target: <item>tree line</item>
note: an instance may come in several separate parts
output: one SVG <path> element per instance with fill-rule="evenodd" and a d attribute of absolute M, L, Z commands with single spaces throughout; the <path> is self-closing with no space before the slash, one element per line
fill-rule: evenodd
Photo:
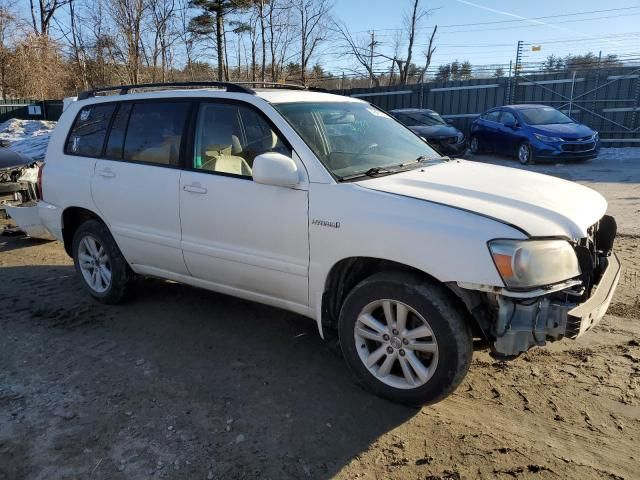
<path fill-rule="evenodd" d="M 467 60 L 457 60 L 435 67 L 430 66 L 437 47 L 438 26 L 424 27 L 435 11 L 426 7 L 426 0 L 403 0 L 402 26 L 382 45 L 374 31 L 356 32 L 333 14 L 333 0 L 29 0 L 28 8 L 24 8 L 26 0 L 0 0 L 0 88 L 3 98 L 59 98 L 92 88 L 109 85 L 211 80 L 234 81 L 288 82 L 320 85 L 329 88 L 344 88 L 417 83 L 432 79 L 441 81 L 464 80 L 481 76 L 504 77 L 506 72 L 500 66 L 490 71 L 485 67 L 475 67 Z M 549 56 L 539 69 L 544 71 L 621 65 L 615 55 L 599 56 L 589 53 L 563 57 Z M 325 70 L 322 61 L 328 56 L 341 59 L 342 74 L 334 76 Z"/>

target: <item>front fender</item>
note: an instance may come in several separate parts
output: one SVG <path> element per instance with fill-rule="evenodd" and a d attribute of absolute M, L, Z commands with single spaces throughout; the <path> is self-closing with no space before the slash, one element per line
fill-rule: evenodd
<path fill-rule="evenodd" d="M 503 283 L 494 265 L 487 247 L 487 241 L 496 238 L 527 238 L 522 232 L 496 220 L 463 210 L 414 198 L 410 198 L 364 188 L 355 183 L 343 184 L 311 184 L 310 191 L 309 241 L 310 245 L 310 305 L 318 316 L 320 307 L 318 303 L 322 296 L 329 273 L 334 265 L 345 258 L 356 257 L 369 257 L 383 259 L 406 265 L 422 271 L 441 282 L 464 282 L 503 287 Z"/>

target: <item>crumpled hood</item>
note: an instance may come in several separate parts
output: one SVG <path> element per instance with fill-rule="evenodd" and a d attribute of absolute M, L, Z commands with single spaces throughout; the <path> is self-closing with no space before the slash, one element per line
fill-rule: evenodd
<path fill-rule="evenodd" d="M 600 194 L 579 184 L 554 177 L 530 172 L 525 170 L 461 160 L 455 160 L 436 165 L 359 182 L 362 187 L 443 204 L 477 213 L 517 227 L 533 237 L 562 236 L 577 239 L 586 237 L 588 228 L 599 220 L 606 212 L 607 202 Z"/>

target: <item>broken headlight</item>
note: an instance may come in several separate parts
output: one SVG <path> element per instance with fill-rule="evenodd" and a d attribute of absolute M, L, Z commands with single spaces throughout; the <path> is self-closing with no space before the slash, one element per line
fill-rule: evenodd
<path fill-rule="evenodd" d="M 576 277 L 581 273 L 577 257 L 571 244 L 564 240 L 507 240 L 499 239 L 490 241 L 488 245 L 497 269 L 508 288 L 526 288 L 543 286 L 553 284 Z"/>

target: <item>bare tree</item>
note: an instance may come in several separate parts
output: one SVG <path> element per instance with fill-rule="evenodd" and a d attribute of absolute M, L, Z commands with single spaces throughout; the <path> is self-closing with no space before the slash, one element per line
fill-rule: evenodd
<path fill-rule="evenodd" d="M 276 82 L 279 80 L 281 72 L 283 71 L 285 62 L 290 59 L 289 51 L 293 38 L 294 31 L 292 27 L 293 23 L 292 16 L 291 0 L 270 0 L 268 7 L 267 18 L 267 23 L 269 27 L 269 46 L 271 57 L 271 81 Z"/>
<path fill-rule="evenodd" d="M 153 77 L 158 67 L 158 57 L 160 57 L 161 81 L 165 83 L 170 54 L 169 50 L 172 44 L 175 40 L 173 25 L 176 13 L 176 0 L 148 0 L 152 31 L 154 36 L 153 43 Z"/>
<path fill-rule="evenodd" d="M 308 65 L 318 46 L 325 38 L 327 27 L 329 20 L 329 13 L 332 6 L 329 0 L 294 0 L 293 5 L 297 13 L 299 22 L 300 48 L 300 57 L 301 79 L 302 85 L 306 84 Z"/>
<path fill-rule="evenodd" d="M 37 10 L 33 0 L 30 0 L 30 9 L 34 33 L 37 35 L 48 36 L 51 22 L 54 16 L 59 9 L 67 4 L 71 0 L 38 0 L 37 5 Z"/>
<path fill-rule="evenodd" d="M 0 88 L 3 101 L 7 98 L 7 75 L 12 56 L 11 48 L 13 43 L 18 22 L 18 18 L 13 8 L 14 4 L 5 4 L 0 6 Z"/>
<path fill-rule="evenodd" d="M 407 54 L 404 60 L 395 59 L 399 69 L 400 82 L 403 86 L 407 83 L 410 72 L 415 71 L 415 66 L 412 65 L 413 53 L 417 29 L 421 20 L 430 15 L 434 10 L 426 10 L 420 6 L 420 0 L 411 0 L 412 4 L 411 10 L 406 16 L 405 20 L 408 37 Z M 433 33 L 432 40 L 435 35 L 435 33 Z"/>
<path fill-rule="evenodd" d="M 422 69 L 420 81 L 424 83 L 425 76 L 430 65 L 431 65 L 432 57 L 435 52 L 436 48 L 434 42 L 435 36 L 437 32 L 437 25 L 435 25 L 432 31 L 427 48 L 424 53 L 426 59 L 424 68 Z"/>
<path fill-rule="evenodd" d="M 376 44 L 368 43 L 366 38 L 354 38 L 347 26 L 344 22 L 335 21 L 332 27 L 335 32 L 339 35 L 342 40 L 343 48 L 340 53 L 345 53 L 353 57 L 360 66 L 364 67 L 368 74 L 370 79 L 376 87 L 380 85 L 380 81 L 378 77 L 374 72 L 373 65 L 373 58 L 381 56 L 388 58 L 387 56 L 376 54 L 373 49 Z"/>
<path fill-rule="evenodd" d="M 147 6 L 144 0 L 112 0 L 108 3 L 111 16 L 117 28 L 125 43 L 124 58 L 125 65 L 129 83 L 134 84 L 139 83 L 141 63 L 143 53 L 142 38 L 142 22 Z"/>

